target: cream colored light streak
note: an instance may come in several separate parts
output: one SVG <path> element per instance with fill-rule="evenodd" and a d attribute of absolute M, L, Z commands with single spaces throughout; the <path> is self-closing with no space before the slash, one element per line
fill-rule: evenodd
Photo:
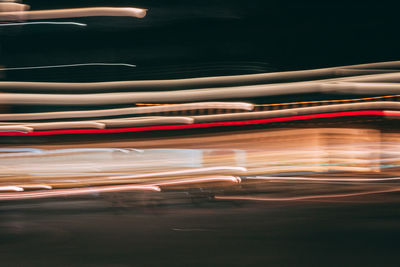
<path fill-rule="evenodd" d="M 298 82 L 289 84 L 270 84 L 215 88 L 197 89 L 169 91 L 147 92 L 122 92 L 104 93 L 82 94 L 51 94 L 45 93 L 41 94 L 25 93 L 3 93 L 0 99 L 0 104 L 25 105 L 96 105 L 119 104 L 132 104 L 137 102 L 150 103 L 158 102 L 163 103 L 191 102 L 202 101 L 213 101 L 217 100 L 247 98 L 310 93 L 328 93 L 365 94 L 400 94 L 400 83 L 381 83 L 359 82 Z"/>
<path fill-rule="evenodd" d="M 113 127 L 122 127 L 145 126 L 157 125 L 174 124 L 192 124 L 194 121 L 194 119 L 189 117 L 158 117 L 154 118 L 148 117 L 150 118 L 137 118 L 117 119 L 113 119 L 97 121 L 82 121 L 60 122 L 29 123 L 17 124 L 13 123 L 8 125 L 0 124 L 0 131 L 20 131 L 47 130 L 74 129 L 101 129 Z"/>
<path fill-rule="evenodd" d="M 67 129 L 86 128 L 103 129 L 107 126 L 106 125 L 105 123 L 90 121 L 85 122 L 83 121 L 80 121 L 76 122 L 58 122 L 38 123 L 34 123 L 26 125 L 20 126 L 22 127 L 26 127 L 31 128 L 34 130 L 52 130 Z M 5 126 L 0 126 L 0 128 L 3 127 L 7 127 Z"/>
<path fill-rule="evenodd" d="M 53 112 L 31 113 L 1 114 L 0 115 L 0 121 L 16 121 L 27 120 L 25 121 L 34 120 L 51 119 L 74 118 L 101 117 L 112 116 L 126 115 L 141 114 L 162 112 L 181 111 L 204 109 L 222 109 L 241 110 L 250 111 L 254 108 L 252 104 L 240 102 L 201 102 L 197 103 L 191 103 L 155 106 L 136 107 L 128 108 L 107 109 L 87 111 L 73 111 Z"/>
<path fill-rule="evenodd" d="M 364 64 L 309 70 L 279 72 L 256 74 L 227 76 L 181 79 L 140 81 L 126 81 L 104 82 L 80 83 L 33 82 L 14 82 L 10 81 L 4 82 L 0 82 L 0 91 L 5 89 L 12 90 L 29 90 L 36 91 L 45 90 L 64 91 L 68 92 L 77 91 L 90 91 L 103 90 L 112 91 L 122 89 L 140 90 L 157 89 L 185 89 L 195 87 L 202 88 L 207 88 L 211 86 L 229 86 L 241 84 L 269 83 L 284 82 L 280 88 L 284 88 L 291 84 L 295 86 L 302 86 L 303 82 L 294 82 L 290 83 L 291 81 L 308 80 L 305 84 L 309 85 L 311 80 L 315 79 L 317 83 L 326 82 L 348 81 L 363 82 L 371 82 L 369 81 L 381 82 L 400 81 L 400 61 L 387 62 Z M 335 78 L 325 78 L 331 76 Z"/>
<path fill-rule="evenodd" d="M 0 192 L 3 191 L 15 191 L 20 192 L 25 190 L 21 187 L 17 186 L 0 186 Z"/>
<path fill-rule="evenodd" d="M 123 176 L 113 176 L 106 178 L 111 180 L 132 179 L 142 178 L 157 177 L 179 176 L 186 175 L 184 176 L 197 175 L 202 175 L 222 173 L 227 173 L 231 174 L 233 173 L 244 174 L 247 170 L 246 168 L 242 167 L 219 166 L 218 167 L 196 168 L 189 169 L 164 172 L 155 172 L 144 174 L 139 174 Z"/>
<path fill-rule="evenodd" d="M 159 192 L 160 188 L 156 186 L 136 185 L 114 185 L 112 186 L 105 186 L 93 187 L 79 188 L 63 189 L 43 190 L 27 192 L 13 193 L 0 193 L 0 200 L 11 200 L 34 199 L 55 197 L 65 197 L 70 196 L 91 194 L 98 193 L 116 192 L 133 191 L 155 191 Z"/>
<path fill-rule="evenodd" d="M 11 131 L 24 132 L 32 132 L 34 129 L 31 127 L 29 127 L 21 125 L 0 125 L 0 132 L 7 132 Z"/>
<path fill-rule="evenodd" d="M 161 187 L 166 186 L 175 186 L 193 184 L 203 183 L 218 182 L 225 182 L 240 183 L 241 181 L 242 180 L 238 177 L 232 176 L 219 176 L 215 177 L 203 177 L 197 178 L 183 179 L 179 179 L 169 180 L 161 182 L 157 182 L 149 185 L 156 185 Z"/>
<path fill-rule="evenodd" d="M 83 17 L 104 16 L 131 17 L 142 18 L 146 16 L 147 9 L 127 7 L 91 7 L 87 8 L 60 9 L 48 10 L 35 10 L 27 11 L 25 10 L 0 12 L 0 21 L 30 20 L 50 19 L 69 18 Z"/>
<path fill-rule="evenodd" d="M 383 182 L 396 181 L 400 181 L 400 177 L 378 178 L 343 178 L 339 177 L 331 178 L 326 178 L 304 177 L 293 177 L 273 176 L 257 176 L 253 177 L 247 177 L 244 179 L 248 180 L 252 180 L 273 181 L 295 181 L 316 182 Z"/>

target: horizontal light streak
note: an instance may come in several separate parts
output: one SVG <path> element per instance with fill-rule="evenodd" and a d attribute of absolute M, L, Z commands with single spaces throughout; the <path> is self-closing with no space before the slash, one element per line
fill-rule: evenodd
<path fill-rule="evenodd" d="M 172 89 L 177 88 L 181 89 L 197 87 L 222 86 L 227 86 L 240 84 L 269 83 L 313 79 L 323 79 L 325 80 L 317 80 L 317 83 L 333 81 L 377 81 L 382 82 L 400 78 L 399 73 L 391 73 L 396 71 L 388 68 L 400 68 L 400 61 L 392 61 L 390 62 L 385 62 L 346 66 L 318 69 L 296 71 L 278 72 L 230 76 L 208 77 L 183 79 L 140 81 L 129 81 L 86 83 L 65 83 L 43 82 L 0 82 L 0 88 L 3 89 L 44 90 L 78 91 L 85 90 L 102 90 L 137 89 L 141 90 L 154 89 Z M 291 85 L 297 87 L 305 85 L 310 86 L 310 81 L 306 82 L 296 82 L 281 84 L 280 86 L 281 90 L 292 88 Z M 345 77 L 343 78 L 325 79 L 329 76 L 338 77 Z M 313 86 L 314 90 L 320 88 Z M 221 88 L 214 88 L 217 90 L 223 89 Z M 381 74 L 386 71 L 388 74 Z"/>
<path fill-rule="evenodd" d="M 0 186 L 0 192 L 3 191 L 15 191 L 20 192 L 25 190 L 21 187 L 17 186 Z"/>
<path fill-rule="evenodd" d="M 18 67 L 12 67 L 0 68 L 0 71 L 4 71 L 23 70 L 44 69 L 59 68 L 73 67 L 92 66 L 117 66 L 132 67 L 136 67 L 136 65 L 129 64 L 125 63 L 80 63 L 76 64 L 64 64 L 58 65 L 38 66 Z M 31 22 L 29 23 L 24 23 L 27 24 L 47 24 L 51 22 Z M 8 24 L 0 24 L 0 26 L 3 26 Z M 62 22 L 53 22 L 59 24 Z M 24 24 L 22 23 L 14 23 L 17 24 Z M 86 27 L 86 24 L 82 24 L 85 25 Z"/>
<path fill-rule="evenodd" d="M 361 196 L 375 194 L 381 194 L 385 193 L 398 192 L 400 191 L 400 187 L 391 188 L 381 190 L 369 191 L 352 193 L 334 194 L 328 194 L 322 195 L 324 194 L 312 195 L 303 196 L 289 197 L 267 197 L 245 196 L 215 196 L 214 198 L 218 200 L 237 200 L 260 201 L 278 201 L 276 202 L 285 201 L 302 201 L 311 200 L 339 198 L 345 198 Z"/>
<path fill-rule="evenodd" d="M 0 20 L 6 21 L 15 20 L 29 20 L 50 19 L 69 18 L 82 17 L 105 16 L 130 17 L 142 18 L 146 16 L 146 9 L 127 7 L 90 7 L 86 8 L 78 8 L 64 9 L 42 10 L 18 11 L 0 12 Z"/>
<path fill-rule="evenodd" d="M 137 127 L 127 128 L 105 129 L 87 129 L 65 130 L 36 131 L 24 133 L 18 132 L 0 132 L 0 135 L 7 136 L 28 136 L 51 135 L 74 134 L 112 133 L 140 132 L 145 131 L 168 130 L 173 130 L 194 129 L 214 127 L 231 126 L 236 126 L 251 125 L 264 124 L 278 122 L 283 122 L 305 120 L 327 118 L 345 117 L 354 116 L 384 116 L 385 112 L 381 110 L 364 110 L 360 111 L 354 111 L 338 112 L 314 114 L 282 117 L 252 120 L 236 121 L 216 122 L 181 125 L 165 125 L 157 126 Z"/>
<path fill-rule="evenodd" d="M 84 27 L 88 25 L 84 23 L 72 22 L 20 22 L 18 23 L 0 23 L 0 27 L 12 26 L 31 25 L 66 25 L 79 26 Z M 2 70 L 21 69 L 23 68 L 21 68 L 1 69 L 0 67 L 0 71 Z"/>
<path fill-rule="evenodd" d="M 310 93 L 335 94 L 339 93 L 346 94 L 398 94 L 400 91 L 400 83 L 394 83 L 351 82 L 326 82 L 322 83 L 308 82 L 299 82 L 295 83 L 285 83 L 227 87 L 162 91 L 142 92 L 119 92 L 80 94 L 70 94 L 75 90 L 71 89 L 67 94 L 53 94 L 43 93 L 39 94 L 29 93 L 3 93 L 0 103 L 16 105 L 96 105 L 119 104 L 131 104 L 136 102 L 145 103 L 153 103 L 155 102 L 166 103 L 206 101 L 211 101 L 227 99 L 236 99 L 275 96 L 279 96 Z M 3 82 L 0 85 L 0 89 L 3 88 L 7 91 L 14 90 L 13 87 L 19 87 L 24 91 L 34 88 L 44 89 L 56 92 L 57 86 L 44 83 L 35 83 L 29 87 L 30 82 Z M 127 89 L 127 82 L 119 81 L 112 85 L 110 84 L 108 88 L 117 88 L 123 86 L 122 88 Z M 96 88 L 98 83 L 93 83 L 85 87 L 93 88 Z M 70 87 L 85 88 L 78 83 Z"/>
<path fill-rule="evenodd" d="M 106 109 L 87 111 L 70 111 L 52 112 L 30 113 L 2 114 L 0 114 L 0 121 L 10 121 L 33 120 L 53 119 L 70 118 L 104 117 L 108 116 L 131 115 L 136 114 L 157 113 L 162 112 L 183 111 L 203 109 L 220 109 L 241 110 L 250 111 L 254 109 L 253 104 L 241 102 L 200 102 L 196 103 L 174 104 L 171 105 L 155 106 L 138 107 L 126 108 Z"/>
<path fill-rule="evenodd" d="M 42 190 L 29 192 L 7 193 L 0 193 L 0 200 L 11 200 L 34 199 L 55 197 L 65 197 L 70 196 L 83 195 L 97 193 L 117 192 L 130 191 L 155 191 L 159 192 L 160 188 L 156 186 L 138 185 L 116 185 L 104 186 L 92 187 L 78 188 L 64 189 Z"/>
<path fill-rule="evenodd" d="M 269 177 L 261 176 L 257 176 L 253 177 L 245 177 L 246 180 L 252 180 L 281 181 L 309 181 L 314 182 L 312 181 L 320 182 L 318 181 L 339 182 L 377 182 L 396 181 L 400 181 L 400 177 L 378 178 L 342 178 L 338 177 L 332 178 L 325 178 L 303 177 L 294 177 L 272 176 L 267 176 Z"/>
<path fill-rule="evenodd" d="M 242 180 L 238 177 L 232 176 L 220 176 L 216 177 L 205 177 L 195 178 L 177 179 L 160 182 L 152 183 L 148 184 L 150 185 L 154 185 L 162 187 L 165 186 L 175 186 L 193 184 L 201 183 L 220 182 L 225 182 L 240 183 L 241 181 Z"/>
<path fill-rule="evenodd" d="M 176 176 L 180 176 L 199 175 L 210 174 L 232 172 L 237 172 L 242 173 L 248 170 L 244 167 L 219 166 L 215 167 L 195 168 L 181 170 L 170 171 L 162 172 L 154 172 L 142 174 L 127 175 L 119 176 L 111 176 L 106 179 L 116 180 L 125 179 L 132 179 L 152 177 L 159 177 Z"/>

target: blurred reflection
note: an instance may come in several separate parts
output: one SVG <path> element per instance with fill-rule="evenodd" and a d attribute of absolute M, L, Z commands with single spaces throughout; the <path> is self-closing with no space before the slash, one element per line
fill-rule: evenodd
<path fill-rule="evenodd" d="M 193 190 L 199 190 L 211 200 L 299 201 L 324 199 L 349 198 L 400 191 L 400 180 L 397 169 L 400 165 L 400 134 L 382 132 L 378 130 L 366 129 L 316 128 L 318 129 L 278 129 L 268 132 L 253 131 L 215 136 L 188 137 L 187 140 L 181 139 L 156 140 L 152 140 L 152 146 L 165 148 L 147 148 L 145 143 L 138 142 L 136 148 L 104 148 L 108 143 L 96 143 L 90 148 L 73 148 L 69 145 L 55 149 L 48 145 L 37 148 L 4 148 L 0 150 L 1 200 L 11 200 L 70 196 L 128 191 L 133 195 L 138 191 L 156 191 L 148 194 L 148 198 L 158 198 L 166 192 L 183 192 L 190 196 Z"/>

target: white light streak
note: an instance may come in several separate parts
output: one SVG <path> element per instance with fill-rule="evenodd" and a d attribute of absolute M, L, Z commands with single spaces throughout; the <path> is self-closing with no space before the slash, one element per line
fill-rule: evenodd
<path fill-rule="evenodd" d="M 72 67 L 91 66 L 116 66 L 133 67 L 131 68 L 136 67 L 136 65 L 124 63 L 105 63 L 99 62 L 101 63 L 88 63 L 68 64 L 58 65 L 38 66 L 18 67 L 4 68 L 0 68 L 0 71 L 5 70 L 5 71 L 16 70 L 21 70 L 40 69 L 57 68 Z M 1 27 L 1 23 L 0 25 Z"/>
<path fill-rule="evenodd" d="M 84 23 L 70 22 L 21 22 L 19 23 L 0 23 L 0 27 L 11 26 L 29 25 L 71 25 L 85 27 L 88 25 Z"/>

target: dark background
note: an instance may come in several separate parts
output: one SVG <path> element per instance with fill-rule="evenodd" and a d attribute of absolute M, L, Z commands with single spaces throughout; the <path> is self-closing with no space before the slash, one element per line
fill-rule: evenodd
<path fill-rule="evenodd" d="M 98 62 L 123 62 L 137 65 L 135 69 L 123 67 L 90 67 L 20 71 L 7 71 L 2 79 L 9 80 L 54 81 L 95 81 L 145 79 L 164 79 L 291 70 L 395 60 L 399 59 L 399 29 L 398 10 L 395 5 L 380 1 L 287 1 L 256 0 L 206 1 L 201 0 L 185 1 L 162 1 L 158 0 L 140 1 L 67 1 L 63 0 L 51 1 L 25 1 L 33 9 L 50 9 L 95 6 L 131 6 L 148 8 L 148 13 L 145 19 L 106 17 L 59 19 L 59 21 L 71 21 L 87 23 L 88 27 L 40 25 L 17 26 L 0 28 L 0 43 L 1 47 L 0 64 L 9 67 L 34 66 Z"/>

